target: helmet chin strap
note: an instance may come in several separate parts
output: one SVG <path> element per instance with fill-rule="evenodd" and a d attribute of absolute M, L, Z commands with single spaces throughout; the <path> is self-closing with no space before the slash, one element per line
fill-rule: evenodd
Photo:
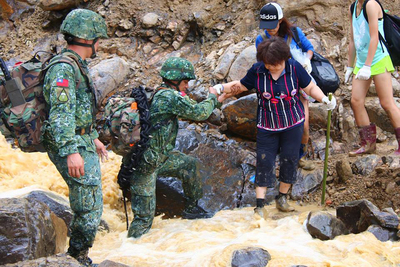
<path fill-rule="evenodd" d="M 92 57 L 92 59 L 96 57 L 95 45 L 97 42 L 99 38 L 95 38 L 92 43 L 93 44 L 88 44 L 79 42 L 74 40 L 71 43 L 71 44 L 85 47 L 90 47 L 92 49 L 92 53 L 90 57 L 91 59 Z"/>
<path fill-rule="evenodd" d="M 173 83 L 173 82 L 169 80 L 168 83 L 173 86 L 174 86 L 177 91 L 179 92 L 180 91 L 179 88 L 180 83 L 181 85 L 182 80 L 177 83 Z"/>

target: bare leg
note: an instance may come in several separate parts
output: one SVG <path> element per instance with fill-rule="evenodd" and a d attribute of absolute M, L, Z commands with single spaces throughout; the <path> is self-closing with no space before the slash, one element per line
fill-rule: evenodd
<path fill-rule="evenodd" d="M 357 126 L 361 127 L 370 125 L 370 121 L 365 107 L 365 99 L 369 88 L 371 83 L 371 79 L 370 79 L 366 81 L 365 80 L 353 79 L 352 84 L 352 88 L 351 105 L 354 115 L 356 123 Z"/>

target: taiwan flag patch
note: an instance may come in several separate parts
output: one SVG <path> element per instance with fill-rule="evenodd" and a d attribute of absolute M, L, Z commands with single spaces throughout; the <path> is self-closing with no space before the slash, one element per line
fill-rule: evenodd
<path fill-rule="evenodd" d="M 56 81 L 56 85 L 62 87 L 68 87 L 69 85 L 69 81 L 66 79 L 58 78 Z"/>

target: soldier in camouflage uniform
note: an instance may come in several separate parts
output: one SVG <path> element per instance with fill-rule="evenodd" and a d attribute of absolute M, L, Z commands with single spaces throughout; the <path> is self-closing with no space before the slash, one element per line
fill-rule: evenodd
<path fill-rule="evenodd" d="M 45 77 L 43 91 L 49 110 L 49 117 L 44 126 L 43 142 L 50 159 L 55 165 L 69 187 L 69 193 L 70 205 L 73 212 L 73 218 L 70 225 L 70 237 L 68 254 L 75 258 L 85 266 L 92 266 L 91 261 L 88 257 L 88 250 L 93 244 L 102 213 L 103 205 L 99 157 L 107 157 L 107 152 L 104 145 L 99 141 L 97 132 L 94 127 L 95 100 L 92 80 L 89 75 L 86 58 L 94 57 L 98 46 L 98 38 L 107 38 L 107 29 L 104 19 L 92 10 L 77 9 L 70 12 L 61 25 L 61 33 L 63 33 L 68 44 L 61 54 L 54 57 L 51 62 L 59 60 L 63 57 L 68 57 L 73 59 L 71 64 L 60 62 L 51 66 L 48 70 Z"/>
<path fill-rule="evenodd" d="M 150 110 L 152 125 L 161 125 L 152 134 L 149 146 L 144 153 L 137 168 L 133 172 L 131 179 L 131 205 L 134 216 L 128 232 L 128 237 L 139 237 L 150 230 L 155 215 L 156 197 L 155 193 L 157 176 L 163 176 L 176 177 L 182 180 L 183 187 L 187 200 L 186 206 L 182 217 L 188 219 L 207 218 L 212 216 L 198 206 L 197 202 L 202 196 L 202 186 L 198 163 L 196 159 L 174 150 L 178 129 L 178 117 L 191 120 L 200 121 L 207 119 L 218 104 L 216 91 L 212 86 L 209 90 L 209 98 L 199 103 L 190 99 L 186 94 L 189 80 L 195 79 L 194 69 L 192 64 L 187 59 L 173 57 L 166 60 L 161 69 L 160 74 L 164 81 L 158 88 L 153 98 Z M 123 157 L 123 164 L 129 164 L 130 155 Z"/>

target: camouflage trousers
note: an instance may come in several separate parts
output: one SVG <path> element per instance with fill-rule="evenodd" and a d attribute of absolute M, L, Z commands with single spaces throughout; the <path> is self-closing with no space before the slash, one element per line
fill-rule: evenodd
<path fill-rule="evenodd" d="M 168 156 L 161 155 L 156 155 L 157 159 L 162 161 L 157 164 L 151 164 L 152 160 L 142 160 L 138 170 L 134 172 L 131 182 L 131 207 L 134 214 L 134 218 L 129 228 L 128 237 L 139 237 L 150 230 L 155 215 L 156 199 L 156 180 L 158 176 L 171 177 L 175 177 L 181 179 L 185 195 L 189 202 L 196 201 L 202 197 L 202 186 L 198 163 L 198 160 L 190 156 L 188 156 L 178 151 L 171 151 Z"/>
<path fill-rule="evenodd" d="M 84 149 L 79 148 L 79 152 L 85 163 L 84 167 L 85 171 L 85 175 L 79 178 L 74 178 L 68 175 L 67 157 L 60 157 L 56 154 L 48 152 L 49 157 L 60 173 L 67 184 L 69 189 L 69 196 L 70 206 L 73 212 L 73 218 L 69 227 L 70 231 L 69 252 L 71 256 L 76 255 L 83 251 L 87 251 L 93 244 L 97 230 L 101 219 L 103 207 L 103 199 L 101 181 L 101 175 L 99 159 L 97 153 L 87 151 Z"/>

